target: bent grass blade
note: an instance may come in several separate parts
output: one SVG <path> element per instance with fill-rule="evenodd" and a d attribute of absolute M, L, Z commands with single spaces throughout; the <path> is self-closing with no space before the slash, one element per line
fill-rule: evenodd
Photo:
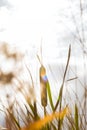
<path fill-rule="evenodd" d="M 58 106 L 60 101 L 60 108 L 61 110 L 62 100 L 62 95 L 65 81 L 66 75 L 68 68 L 71 54 L 71 46 L 70 44 L 68 52 L 68 56 L 66 65 L 64 74 L 62 84 L 60 89 L 58 98 L 55 106 L 54 110 L 55 112 Z"/>
<path fill-rule="evenodd" d="M 69 114 L 69 109 L 70 108 L 66 107 L 60 112 L 56 112 L 51 114 L 52 115 L 47 115 L 43 118 L 33 123 L 29 124 L 30 125 L 26 127 L 21 129 L 22 130 L 40 130 L 42 127 L 56 118 L 60 119 L 61 120 L 67 115 Z"/>

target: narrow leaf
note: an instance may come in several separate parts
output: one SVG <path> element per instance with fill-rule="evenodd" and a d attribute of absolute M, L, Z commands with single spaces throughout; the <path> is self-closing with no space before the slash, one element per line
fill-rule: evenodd
<path fill-rule="evenodd" d="M 62 101 L 62 97 L 63 89 L 65 81 L 66 75 L 68 68 L 70 59 L 71 51 L 71 46 L 70 44 L 68 52 L 68 56 L 66 65 L 64 74 L 62 83 L 59 94 L 55 107 L 54 111 L 55 109 L 55 112 L 58 106 L 60 101 L 60 109 L 61 111 Z"/>
<path fill-rule="evenodd" d="M 78 108 L 76 104 L 75 105 L 75 118 L 74 116 L 75 120 L 75 124 L 76 130 L 79 130 L 79 126 L 78 115 Z"/>
<path fill-rule="evenodd" d="M 48 81 L 46 85 L 47 85 L 47 91 L 50 104 L 53 111 L 54 111 L 54 107 L 52 97 L 50 86 Z"/>

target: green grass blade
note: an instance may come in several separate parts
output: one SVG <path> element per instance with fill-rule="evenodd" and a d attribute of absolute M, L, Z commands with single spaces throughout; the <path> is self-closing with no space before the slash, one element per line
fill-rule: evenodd
<path fill-rule="evenodd" d="M 62 101 L 62 97 L 63 89 L 65 81 L 66 75 L 68 68 L 70 59 L 71 51 L 71 46 L 70 44 L 68 52 L 68 56 L 66 65 L 64 74 L 62 83 L 59 94 L 56 104 L 54 110 L 56 111 L 57 108 L 60 102 L 60 111 L 61 109 Z"/>
<path fill-rule="evenodd" d="M 63 85 L 62 85 L 60 89 L 59 94 L 55 107 L 54 106 L 54 110 L 55 112 L 57 108 L 62 97 Z"/>
<path fill-rule="evenodd" d="M 54 106 L 52 96 L 50 86 L 49 82 L 46 83 L 48 96 L 51 107 L 54 112 Z"/>
<path fill-rule="evenodd" d="M 38 119 L 37 108 L 36 102 L 34 102 L 34 119 L 37 120 Z"/>
<path fill-rule="evenodd" d="M 75 126 L 76 130 L 79 130 L 79 126 L 78 113 L 78 108 L 76 104 L 75 105 L 75 114 L 74 119 L 75 117 L 74 121 L 75 119 Z"/>
<path fill-rule="evenodd" d="M 8 112 L 10 116 L 10 117 L 15 124 L 18 128 L 18 129 L 22 129 L 21 128 L 19 123 L 13 114 L 8 110 Z"/>
<path fill-rule="evenodd" d="M 13 119 L 19 130 L 20 129 L 21 129 L 19 122 L 18 122 L 14 116 L 13 115 Z"/>
<path fill-rule="evenodd" d="M 34 116 L 33 119 L 35 120 L 39 119 L 39 114 L 38 116 L 37 111 L 36 102 L 33 107 L 32 103 L 31 105 L 30 103 L 29 106 Z"/>

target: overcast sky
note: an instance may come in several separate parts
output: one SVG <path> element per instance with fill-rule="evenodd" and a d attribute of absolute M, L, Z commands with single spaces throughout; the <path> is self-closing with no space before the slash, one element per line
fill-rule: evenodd
<path fill-rule="evenodd" d="M 45 1 L 39 0 L 18 0 L 0 0 L 0 37 L 1 35 L 0 40 L 2 41 L 6 41 L 10 43 L 23 44 L 32 44 L 36 45 L 41 43 L 41 38 L 43 38 L 44 45 L 45 44 L 53 44 L 53 45 L 57 43 L 57 34 L 63 30 L 63 28 L 61 24 L 60 25 L 56 22 L 58 21 L 60 17 L 61 9 L 63 9 L 67 7 L 67 1 L 65 4 L 61 4 L 65 1 L 63 0 L 43 0 Z"/>
<path fill-rule="evenodd" d="M 0 3 L 0 29 L 2 30 L 1 35 L 2 35 L 1 40 L 5 40 L 9 42 L 21 44 L 19 43 L 26 43 L 30 44 L 30 43 L 34 44 L 37 43 L 41 41 L 41 37 L 43 37 L 44 41 L 46 38 L 46 42 L 48 42 L 53 43 L 54 39 L 56 40 L 55 36 L 56 38 L 56 18 L 58 11 L 58 4 L 57 0 L 55 2 L 52 0 L 53 1 L 46 0 L 42 1 L 40 0 L 34 1 L 36 0 L 29 1 L 31 0 L 1 0 Z M 11 6 L 13 7 L 9 9 L 9 4 L 13 5 Z M 59 8 L 61 6 L 61 2 L 60 4 Z"/>
<path fill-rule="evenodd" d="M 59 56 L 61 52 L 61 48 L 64 50 L 69 47 L 67 45 L 71 43 L 71 39 L 73 39 L 73 35 L 70 34 L 74 32 L 75 32 L 75 24 L 72 23 L 74 22 L 68 19 L 71 18 L 72 14 L 79 18 L 78 14 L 79 10 L 78 0 L 77 1 L 61 0 L 36 0 L 0 0 L 0 41 L 5 41 L 12 44 L 16 44 L 20 46 L 22 48 L 33 48 L 35 52 L 39 47 L 40 49 L 41 39 L 43 39 L 42 41 L 44 53 L 44 56 L 46 53 L 46 57 L 52 56 L 50 57 L 53 58 L 54 58 Z M 64 39 L 64 41 L 61 41 L 61 39 Z M 65 42 L 64 45 L 63 47 L 63 42 Z M 72 41 L 75 42 L 75 39 Z M 85 19 L 87 19 L 86 16 Z M 65 55 L 66 57 L 65 53 L 63 56 Z M 74 9 L 74 13 L 73 11 Z"/>

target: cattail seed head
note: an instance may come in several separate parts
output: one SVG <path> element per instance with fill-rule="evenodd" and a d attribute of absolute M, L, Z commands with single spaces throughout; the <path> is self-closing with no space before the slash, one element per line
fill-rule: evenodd
<path fill-rule="evenodd" d="M 46 81 L 44 77 L 46 77 L 46 70 L 44 66 L 41 66 L 40 69 L 40 73 L 39 71 L 40 75 L 40 80 L 41 94 L 41 103 L 43 107 L 46 107 L 47 105 L 47 94 Z"/>

